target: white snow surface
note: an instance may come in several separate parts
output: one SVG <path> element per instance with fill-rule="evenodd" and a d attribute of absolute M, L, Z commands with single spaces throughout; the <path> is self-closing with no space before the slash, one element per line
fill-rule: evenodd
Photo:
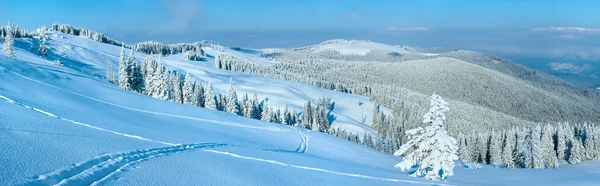
<path fill-rule="evenodd" d="M 318 88 L 307 84 L 257 76 L 214 68 L 214 58 L 209 57 L 207 61 L 198 62 L 184 60 L 183 53 L 169 56 L 162 57 L 161 61 L 170 68 L 194 75 L 198 81 L 206 84 L 211 81 L 215 92 L 225 95 L 228 91 L 230 77 L 234 82 L 239 101 L 246 92 L 250 99 L 255 91 L 260 100 L 267 99 L 270 107 L 283 109 L 286 104 L 289 109 L 294 109 L 301 113 L 304 104 L 308 101 L 316 102 L 320 96 L 325 96 L 335 103 L 334 109 L 330 112 L 332 127 L 345 129 L 349 132 L 359 133 L 361 137 L 365 134 L 375 136 L 376 132 L 370 127 L 372 123 L 373 103 L 367 97 L 349 94 Z M 109 58 L 114 62 L 112 66 L 116 73 L 118 66 L 118 59 L 120 55 L 120 47 L 97 42 L 84 38 L 50 31 L 50 41 L 48 41 L 47 47 L 65 56 L 61 60 L 67 67 L 96 76 L 103 76 L 106 71 L 106 62 Z M 207 47 L 203 48 L 208 55 L 213 57 L 223 53 L 249 61 L 261 64 L 268 64 L 277 63 L 253 54 L 234 50 L 217 45 L 218 50 Z M 142 53 L 136 53 L 136 60 L 141 61 L 149 56 Z M 390 111 L 386 108 L 382 107 L 385 113 Z M 127 57 L 130 50 L 126 50 Z"/>
<path fill-rule="evenodd" d="M 383 154 L 357 144 L 325 134 L 273 123 L 269 123 L 202 108 L 159 100 L 123 90 L 93 76 L 101 73 L 107 58 L 116 61 L 119 48 L 75 37 L 55 33 L 49 44 L 49 55 L 46 60 L 29 51 L 28 39 L 16 39 L 17 59 L 8 58 L 4 53 L 0 54 L 0 168 L 0 185 L 597 185 L 600 181 L 599 161 L 592 161 L 577 165 L 561 165 L 561 169 L 506 169 L 484 166 L 480 169 L 455 168 L 455 175 L 444 182 L 436 182 L 414 177 L 393 167 L 402 158 Z M 197 64 L 197 73 L 219 80 L 228 73 Z M 240 81 L 238 85 L 245 85 L 245 77 L 257 82 L 245 86 L 265 89 L 267 85 L 259 86 L 257 78 L 236 74 Z M 173 59 L 167 58 L 168 64 L 180 68 L 193 68 Z M 64 68 L 51 63 L 56 57 L 63 62 Z M 63 38 L 71 42 L 71 50 L 63 40 L 58 38 Z M 344 100 L 335 100 L 337 104 L 342 105 Z M 64 56 L 55 52 L 63 49 Z M 281 91 L 270 95 L 290 93 Z"/>
<path fill-rule="evenodd" d="M 388 51 L 390 52 L 407 53 L 407 51 L 400 46 L 395 46 L 379 43 L 367 41 L 347 40 L 329 40 L 331 41 L 326 41 L 318 45 L 312 46 L 315 52 L 319 52 L 328 50 L 332 50 L 340 52 L 340 54 L 344 54 L 349 55 L 353 54 L 360 55 L 364 55 L 368 53 L 372 50 L 375 49 Z"/>

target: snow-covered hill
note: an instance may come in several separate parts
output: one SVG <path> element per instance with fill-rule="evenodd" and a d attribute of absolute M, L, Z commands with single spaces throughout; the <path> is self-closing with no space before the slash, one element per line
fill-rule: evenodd
<path fill-rule="evenodd" d="M 197 77 L 199 82 L 207 83 L 211 81 L 216 93 L 226 94 L 229 87 L 229 81 L 231 77 L 236 85 L 237 95 L 241 98 L 245 93 L 251 97 L 255 91 L 259 99 L 268 99 L 271 107 L 282 108 L 286 105 L 291 109 L 301 111 L 304 104 L 308 101 L 316 101 L 320 96 L 329 97 L 335 106 L 331 114 L 335 117 L 331 118 L 333 128 L 341 128 L 354 133 L 375 135 L 375 131 L 370 127 L 372 120 L 373 103 L 366 97 L 342 93 L 318 88 L 306 84 L 233 72 L 214 68 L 214 57 L 220 54 L 225 54 L 256 63 L 265 64 L 277 63 L 254 54 L 242 52 L 216 45 L 214 49 L 208 47 L 204 48 L 209 57 L 207 61 L 191 62 L 184 59 L 183 54 L 170 55 L 161 59 L 164 64 L 181 72 L 187 72 Z M 61 56 L 61 61 L 66 66 L 99 77 L 105 75 L 107 59 L 112 61 L 115 72 L 118 66 L 118 60 L 120 53 L 120 47 L 97 42 L 83 37 L 79 37 L 55 32 L 50 32 L 49 50 Z M 136 52 L 135 58 L 139 61 L 146 59 L 148 55 Z M 29 47 L 28 43 L 22 42 L 23 47 Z"/>
<path fill-rule="evenodd" d="M 556 170 L 515 170 L 486 167 L 476 170 L 457 167 L 454 176 L 446 182 L 432 182 L 419 178 L 412 178 L 392 166 L 402 159 L 383 154 L 357 144 L 325 134 L 273 123 L 268 123 L 207 109 L 159 100 L 123 90 L 93 76 L 102 70 L 103 58 L 114 58 L 118 49 L 107 47 L 83 39 L 57 34 L 54 41 L 50 41 L 50 50 L 62 53 L 52 56 L 65 63 L 64 67 L 54 65 L 53 61 L 42 58 L 27 50 L 29 40 L 17 39 L 17 59 L 11 59 L 0 53 L 0 146 L 4 147 L 0 153 L 0 185 L 235 185 L 471 185 L 494 184 L 507 185 L 558 184 L 593 185 L 599 181 L 600 172 L 595 171 L 600 162 L 589 162 L 579 165 L 566 165 Z M 178 68 L 198 68 L 197 73 L 214 74 L 206 77 L 217 77 L 220 71 L 201 65 L 188 67 L 175 59 L 167 58 L 168 64 Z"/>

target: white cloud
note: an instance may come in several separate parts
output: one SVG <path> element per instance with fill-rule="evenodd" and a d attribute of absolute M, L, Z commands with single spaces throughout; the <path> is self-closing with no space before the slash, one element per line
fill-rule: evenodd
<path fill-rule="evenodd" d="M 545 32 L 564 33 L 572 33 L 591 34 L 600 34 L 600 29 L 596 28 L 592 28 L 574 27 L 548 27 L 544 28 L 535 28 L 530 31 L 537 32 Z"/>
<path fill-rule="evenodd" d="M 384 29 L 380 30 L 382 31 L 393 32 L 412 31 L 431 31 L 431 29 L 424 27 L 411 27 L 403 28 L 393 27 L 389 27 Z"/>
<path fill-rule="evenodd" d="M 559 36 L 559 38 L 571 40 L 577 39 L 581 39 L 581 37 L 579 36 L 577 36 L 573 34 L 565 34 L 567 35 L 563 35 Z"/>
<path fill-rule="evenodd" d="M 566 62 L 554 62 L 547 65 L 553 70 L 556 71 L 567 72 L 576 74 L 590 70 L 593 68 L 591 65 L 585 64 L 580 66 L 572 63 Z"/>

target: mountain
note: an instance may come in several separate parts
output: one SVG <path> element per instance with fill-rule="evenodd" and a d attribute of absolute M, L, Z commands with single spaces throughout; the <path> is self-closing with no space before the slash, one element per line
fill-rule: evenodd
<path fill-rule="evenodd" d="M 161 100 L 124 90 L 103 80 L 108 60 L 115 67 L 119 57 L 120 47 L 58 32 L 48 32 L 48 56 L 40 57 L 37 52 L 40 40 L 36 38 L 16 38 L 16 59 L 0 53 L 0 145 L 3 149 L 0 153 L 0 185 L 256 185 L 483 185 L 487 184 L 512 185 L 539 185 L 556 184 L 595 185 L 600 177 L 596 170 L 600 162 L 591 161 L 578 165 L 562 165 L 561 169 L 506 169 L 484 165 L 481 169 L 469 169 L 458 162 L 454 176 L 443 182 L 436 182 L 414 177 L 393 167 L 402 158 L 384 154 L 358 144 L 326 134 L 280 124 L 261 121 L 204 108 Z M 216 91 L 226 93 L 229 78 L 233 78 L 238 92 L 255 92 L 274 106 L 287 104 L 292 108 L 301 108 L 301 104 L 324 95 L 335 101 L 333 125 L 351 130 L 371 132 L 370 123 L 358 121 L 373 110 L 373 103 L 366 97 L 322 89 L 306 84 L 214 68 L 214 56 L 224 54 L 252 61 L 260 60 L 255 64 L 274 67 L 287 62 L 216 46 L 215 50 L 207 49 L 207 61 L 186 61 L 181 54 L 167 55 L 161 59 L 168 67 L 193 74 L 201 82 L 212 81 Z M 525 83 L 509 76 L 453 58 L 441 57 L 434 60 L 418 60 L 400 64 L 407 68 L 403 73 L 409 73 L 411 68 L 424 70 L 426 74 L 443 72 L 447 69 L 465 69 L 464 74 L 480 72 L 491 75 L 491 81 L 501 77 L 507 87 L 513 83 Z M 471 112 L 491 109 L 452 100 L 452 109 L 476 108 Z M 415 95 L 428 95 L 417 92 L 426 90 L 415 89 L 404 91 Z M 149 56 L 135 51 L 137 62 Z M 421 62 L 436 68 L 418 67 Z M 379 76 L 393 75 L 383 70 Z M 395 63 L 385 63 L 395 68 Z M 414 76 L 425 78 L 414 72 Z M 374 66 L 378 69 L 387 66 Z"/>
<path fill-rule="evenodd" d="M 458 125 L 454 131 L 458 133 L 463 129 L 476 127 L 483 130 L 540 124 L 564 122 L 583 123 L 599 123 L 600 117 L 600 94 L 592 89 L 570 83 L 555 77 L 491 55 L 472 51 L 435 49 L 429 50 L 387 45 L 365 41 L 332 40 L 316 45 L 301 48 L 282 50 L 263 50 L 263 56 L 275 60 L 295 64 L 284 67 L 274 67 L 280 75 L 284 70 L 287 76 L 299 75 L 307 72 L 319 72 L 309 75 L 327 82 L 333 82 L 355 87 L 370 87 L 375 91 L 368 94 L 375 101 L 391 108 L 396 116 L 402 116 L 398 122 L 409 127 L 419 123 L 421 113 L 426 112 L 417 106 L 427 103 L 427 95 L 436 92 L 451 100 L 451 123 Z M 261 69 L 269 69 L 269 66 L 262 66 Z"/>

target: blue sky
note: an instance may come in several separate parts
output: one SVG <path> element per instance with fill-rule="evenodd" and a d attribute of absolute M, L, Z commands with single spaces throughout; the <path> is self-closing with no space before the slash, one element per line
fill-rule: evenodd
<path fill-rule="evenodd" d="M 530 66 L 553 70 L 552 64 L 573 63 L 573 73 L 589 72 L 586 76 L 600 73 L 600 12 L 600 1 L 507 0 L 501 1 L 459 0 L 453 1 L 431 0 L 264 0 L 257 1 L 243 0 L 88 0 L 84 1 L 64 0 L 44 0 L 34 1 L 12 0 L 0 0 L 0 20 L 10 18 L 22 28 L 31 29 L 54 23 L 66 23 L 99 31 L 119 40 L 130 42 L 153 40 L 165 42 L 190 42 L 200 40 L 211 40 L 230 46 L 259 47 L 293 47 L 315 44 L 328 39 L 363 39 L 392 44 L 426 47 L 436 46 L 489 52 Z"/>

